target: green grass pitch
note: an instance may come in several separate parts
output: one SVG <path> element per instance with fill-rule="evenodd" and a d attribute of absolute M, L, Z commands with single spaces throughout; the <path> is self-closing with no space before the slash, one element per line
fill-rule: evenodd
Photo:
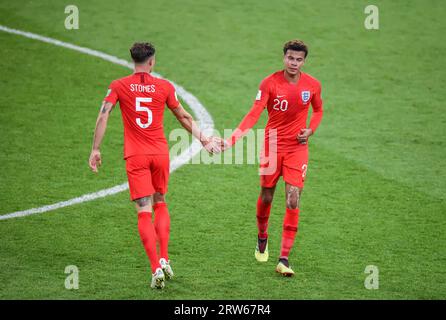
<path fill-rule="evenodd" d="M 214 119 L 216 130 L 234 129 L 250 107 L 262 78 L 282 67 L 281 50 L 284 41 L 299 37 L 308 43 L 311 49 L 304 70 L 322 81 L 325 115 L 319 129 L 311 139 L 308 175 L 302 199 L 299 232 L 289 260 L 297 273 L 294 278 L 283 278 L 273 273 L 280 246 L 281 225 L 285 207 L 283 182 L 279 183 L 270 219 L 270 262 L 257 264 L 253 255 L 256 239 L 255 207 L 259 189 L 258 165 L 185 165 L 171 175 L 167 199 L 171 215 L 170 255 L 177 278 L 167 283 L 165 290 L 151 290 L 148 262 L 138 236 L 136 215 L 127 192 L 46 213 L 0 221 L 0 299 L 446 299 L 446 175 L 445 44 L 444 40 L 446 7 L 443 1 L 374 1 L 379 9 L 379 30 L 364 29 L 366 1 L 211 1 L 202 0 L 136 1 L 124 8 L 120 1 L 76 1 L 81 20 L 77 31 L 64 29 L 65 3 L 50 1 L 3 1 L 0 5 L 0 24 L 98 50 L 128 60 L 128 49 L 134 41 L 148 40 L 157 46 L 157 72 L 179 84 L 199 98 Z M 0 214 L 51 204 L 126 182 L 122 148 L 122 125 L 118 109 L 113 112 L 102 147 L 103 165 L 98 175 L 91 174 L 87 165 L 96 115 L 108 85 L 113 79 L 127 75 L 129 70 L 94 57 L 0 31 Z M 65 290 L 65 266 L 76 265 L 80 273 L 79 290 Z M 379 290 L 366 290 L 364 270 L 369 264 L 379 267 Z M 166 133 L 180 125 L 166 113 Z M 267 117 L 263 115 L 256 128 L 264 126 Z"/>

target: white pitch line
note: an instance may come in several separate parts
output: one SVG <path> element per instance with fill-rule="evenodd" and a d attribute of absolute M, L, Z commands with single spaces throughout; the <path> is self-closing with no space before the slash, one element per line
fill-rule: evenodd
<path fill-rule="evenodd" d="M 50 211 L 69 206 L 93 200 L 115 194 L 124 191 L 128 189 L 128 182 L 114 187 L 83 195 L 79 197 L 49 205 L 11 213 L 0 215 L 0 220 L 3 220 L 31 215 Z M 19 30 L 13 29 L 0 25 L 0 31 L 18 35 L 59 46 L 100 58 L 109 62 L 133 69 L 133 64 L 123 59 L 94 50 L 36 34 Z M 192 110 L 202 131 L 207 134 L 211 134 L 213 130 L 214 126 L 213 120 L 211 116 L 197 98 L 192 94 L 180 86 L 171 81 L 175 88 L 178 94 Z M 172 160 L 170 164 L 170 171 L 171 173 L 186 163 L 202 149 L 201 145 L 195 138 L 190 147 Z M 153 72 L 153 75 L 161 78 L 162 76 Z"/>

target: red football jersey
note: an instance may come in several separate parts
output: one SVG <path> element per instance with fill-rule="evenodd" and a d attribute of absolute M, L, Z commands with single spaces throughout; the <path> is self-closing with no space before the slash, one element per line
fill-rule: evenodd
<path fill-rule="evenodd" d="M 320 122 L 323 114 L 320 83 L 316 79 L 301 71 L 300 77 L 297 83 L 291 83 L 287 81 L 284 75 L 284 70 L 280 70 L 267 77 L 262 81 L 254 104 L 250 112 L 248 113 L 232 136 L 230 142 L 232 145 L 239 138 L 243 132 L 249 129 L 256 123 L 265 107 L 268 109 L 268 121 L 265 130 L 265 145 L 268 146 L 270 138 L 270 129 L 275 129 L 277 134 L 277 152 L 289 152 L 294 151 L 298 148 L 306 148 L 307 144 L 299 144 L 296 136 L 300 133 L 300 129 L 307 128 L 307 120 L 309 108 L 311 103 L 313 111 L 309 127 L 315 132 Z"/>
<path fill-rule="evenodd" d="M 110 84 L 108 92 L 104 100 L 114 104 L 119 101 L 124 128 L 124 157 L 125 159 L 131 156 L 147 154 L 151 155 L 162 154 L 168 154 L 168 145 L 164 134 L 163 123 L 164 110 L 166 105 L 171 109 L 178 107 L 179 103 L 173 85 L 166 80 L 154 77 L 146 72 L 139 72 L 123 78 L 115 80 Z"/>

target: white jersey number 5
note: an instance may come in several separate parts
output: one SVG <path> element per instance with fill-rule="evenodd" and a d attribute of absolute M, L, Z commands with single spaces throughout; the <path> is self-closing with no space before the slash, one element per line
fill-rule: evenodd
<path fill-rule="evenodd" d="M 136 122 L 140 127 L 144 129 L 149 127 L 152 123 L 153 118 L 152 113 L 152 111 L 147 107 L 143 107 L 141 106 L 141 102 L 145 102 L 149 103 L 152 102 L 152 98 L 146 98 L 138 97 L 137 96 L 135 105 L 136 107 L 136 111 L 147 112 L 147 123 L 142 123 L 141 119 L 140 118 L 136 118 Z"/>

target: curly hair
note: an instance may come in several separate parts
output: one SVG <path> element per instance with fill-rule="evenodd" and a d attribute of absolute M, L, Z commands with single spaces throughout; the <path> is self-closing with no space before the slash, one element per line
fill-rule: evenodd
<path fill-rule="evenodd" d="M 284 44 L 283 50 L 284 54 L 285 55 L 288 50 L 301 51 L 305 52 L 305 57 L 307 57 L 308 53 L 308 48 L 306 44 L 301 40 L 290 40 Z"/>

